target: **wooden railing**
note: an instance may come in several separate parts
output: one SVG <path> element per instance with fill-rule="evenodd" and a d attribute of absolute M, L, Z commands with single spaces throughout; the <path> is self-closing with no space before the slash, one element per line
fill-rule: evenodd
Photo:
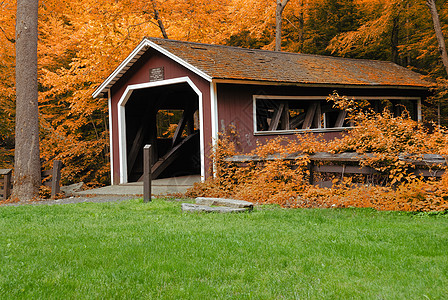
<path fill-rule="evenodd" d="M 368 153 L 364 154 L 352 153 L 343 153 L 335 154 L 323 152 L 308 155 L 310 161 L 308 167 L 310 175 L 309 180 L 309 184 L 316 184 L 315 173 L 332 173 L 340 174 L 342 178 L 347 174 L 376 175 L 380 175 L 380 172 L 373 168 L 368 166 L 361 166 L 360 162 L 367 158 L 373 158 L 374 154 Z M 422 154 L 419 159 L 415 159 L 411 156 L 399 155 L 398 159 L 411 165 L 411 171 L 418 176 L 439 178 L 444 174 L 447 163 L 447 158 L 436 154 Z M 237 164 L 246 164 L 250 162 L 257 162 L 261 163 L 266 161 L 281 160 L 290 161 L 305 157 L 305 154 L 292 154 L 284 155 L 276 154 L 265 157 L 261 157 L 254 155 L 238 155 L 225 158 L 226 161 Z"/>
<path fill-rule="evenodd" d="M 53 163 L 53 168 L 49 170 L 41 172 L 42 182 L 43 185 L 51 187 L 51 197 L 54 198 L 60 193 L 60 183 L 62 162 L 56 159 Z M 12 188 L 11 179 L 12 169 L 0 169 L 0 179 L 2 179 L 0 182 L 0 199 L 7 199 L 10 197 Z"/>
<path fill-rule="evenodd" d="M 2 177 L 0 183 L 0 199 L 8 199 L 11 193 L 11 179 L 12 169 L 0 169 L 0 177 Z"/>
<path fill-rule="evenodd" d="M 51 187 L 51 198 L 55 198 L 58 193 L 59 195 L 60 191 L 60 185 L 61 173 L 62 162 L 58 160 L 54 160 L 53 163 L 53 168 L 49 170 L 43 171 L 41 173 L 42 181 L 42 185 Z"/>

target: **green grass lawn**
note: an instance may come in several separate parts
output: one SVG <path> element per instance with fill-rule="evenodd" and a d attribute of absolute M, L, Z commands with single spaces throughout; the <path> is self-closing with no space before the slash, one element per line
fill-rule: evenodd
<path fill-rule="evenodd" d="M 448 299 L 448 218 L 444 216 L 422 216 L 393 212 L 381 212 L 365 209 L 331 209 L 323 210 L 260 208 L 249 214 L 201 214 L 181 213 L 180 203 L 159 200 L 146 204 L 139 200 L 116 203 L 39 206 L 0 207 L 0 299 L 95 299 L 99 298 L 156 299 L 345 299 Z"/>

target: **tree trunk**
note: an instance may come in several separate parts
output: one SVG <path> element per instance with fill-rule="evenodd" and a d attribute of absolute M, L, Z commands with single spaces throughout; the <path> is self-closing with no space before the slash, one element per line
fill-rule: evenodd
<path fill-rule="evenodd" d="M 155 0 L 151 0 L 153 6 L 154 16 L 154 17 L 158 24 L 158 26 L 160 29 L 164 39 L 168 39 L 168 35 L 167 34 L 163 23 L 160 17 L 159 11 L 158 10 L 156 6 Z"/>
<path fill-rule="evenodd" d="M 435 0 L 426 0 L 426 3 L 430 10 L 430 11 L 433 21 L 435 33 L 438 41 L 439 50 L 445 69 L 448 75 L 448 57 L 444 39 L 442 32 L 441 26 L 440 24 L 439 15 L 436 7 Z"/>
<path fill-rule="evenodd" d="M 393 18 L 392 23 L 391 37 L 390 41 L 391 45 L 391 59 L 394 63 L 398 64 L 399 62 L 399 54 L 398 50 L 399 40 L 399 28 L 400 30 L 399 23 L 399 16 L 397 16 Z"/>
<path fill-rule="evenodd" d="M 282 14 L 285 7 L 289 1 L 290 0 L 277 0 L 276 13 L 276 25 L 275 44 L 275 51 L 281 51 L 281 40 L 282 22 Z"/>
<path fill-rule="evenodd" d="M 15 175 L 12 197 L 21 200 L 28 200 L 37 196 L 41 183 L 39 147 L 38 95 L 37 70 L 38 0 L 17 0 L 16 27 L 16 119 L 15 142 L 15 167 L 14 171 Z"/>
<path fill-rule="evenodd" d="M 301 0 L 300 3 L 300 11 L 298 19 L 299 23 L 299 36 L 298 36 L 300 48 L 299 47 L 300 52 L 303 52 L 304 36 L 304 5 L 303 0 Z"/>

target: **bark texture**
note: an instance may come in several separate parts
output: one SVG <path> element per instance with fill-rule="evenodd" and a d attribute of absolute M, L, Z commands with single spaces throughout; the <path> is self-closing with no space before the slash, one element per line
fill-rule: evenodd
<path fill-rule="evenodd" d="M 426 3 L 430 10 L 431 15 L 433 20 L 434 28 L 438 43 L 439 49 L 440 54 L 446 71 L 448 75 L 448 57 L 445 42 L 442 31 L 438 12 L 436 6 L 435 0 L 426 0 Z"/>
<path fill-rule="evenodd" d="M 285 7 L 289 1 L 290 0 L 277 0 L 276 13 L 276 24 L 275 43 L 275 51 L 281 51 L 281 45 L 282 27 L 282 14 Z"/>
<path fill-rule="evenodd" d="M 39 148 L 38 94 L 37 71 L 37 42 L 38 32 L 37 28 L 38 14 L 38 0 L 17 0 L 16 28 L 16 119 L 15 142 L 15 160 L 13 193 L 12 197 L 22 200 L 28 200 L 37 196 L 41 182 Z"/>

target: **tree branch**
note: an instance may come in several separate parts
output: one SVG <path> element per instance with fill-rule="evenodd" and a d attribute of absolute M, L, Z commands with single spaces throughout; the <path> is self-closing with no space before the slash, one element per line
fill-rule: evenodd
<path fill-rule="evenodd" d="M 167 34 L 163 23 L 160 17 L 159 12 L 156 6 L 155 0 L 151 0 L 153 7 L 154 15 L 154 19 L 156 20 L 164 38 L 164 39 L 168 39 L 168 35 Z"/>
<path fill-rule="evenodd" d="M 8 37 L 5 31 L 1 26 L 0 29 L 3 33 L 6 39 L 10 42 L 14 44 L 15 43 L 15 39 L 11 38 L 8 38 Z"/>

